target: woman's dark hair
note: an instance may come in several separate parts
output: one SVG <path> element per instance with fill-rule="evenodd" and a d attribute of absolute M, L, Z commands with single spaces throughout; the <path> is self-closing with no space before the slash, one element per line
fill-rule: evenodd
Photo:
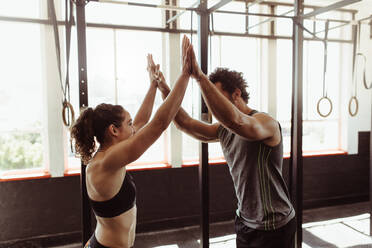
<path fill-rule="evenodd" d="M 238 88 L 241 92 L 241 96 L 245 103 L 248 103 L 249 98 L 249 94 L 246 89 L 249 86 L 243 77 L 241 72 L 239 72 L 225 68 L 216 68 L 214 72 L 213 72 L 209 75 L 209 79 L 211 82 L 215 84 L 215 83 L 220 82 L 222 86 L 222 89 L 227 92 L 231 95 Z"/>
<path fill-rule="evenodd" d="M 113 124 L 117 127 L 120 127 L 122 122 L 124 119 L 123 113 L 124 109 L 121 105 L 103 104 L 105 103 L 99 105 L 94 109 L 90 107 L 83 110 L 79 117 L 72 127 L 71 130 L 71 138 L 75 140 L 75 149 L 76 153 L 80 156 L 84 164 L 88 164 L 92 157 L 96 147 L 96 143 L 95 138 L 101 144 L 105 142 L 105 132 L 109 125 Z"/>

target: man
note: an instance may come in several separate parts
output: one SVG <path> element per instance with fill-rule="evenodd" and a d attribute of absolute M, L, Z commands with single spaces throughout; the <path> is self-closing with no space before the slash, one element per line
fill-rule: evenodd
<path fill-rule="evenodd" d="M 296 227 L 295 211 L 289 199 L 289 194 L 282 175 L 283 147 L 280 123 L 267 114 L 251 109 L 248 105 L 249 95 L 246 90 L 247 85 L 241 73 L 223 68 L 216 69 L 208 78 L 201 70 L 196 61 L 194 52 L 192 49 L 191 61 L 192 75 L 199 85 L 204 99 L 209 109 L 219 122 L 214 124 L 204 123 L 191 118 L 181 107 L 174 120 L 176 126 L 186 133 L 204 142 L 210 142 L 219 141 L 220 143 L 232 177 L 238 202 L 238 206 L 235 222 L 235 230 L 237 234 L 236 243 L 238 248 L 255 247 L 274 248 L 289 248 L 294 244 Z M 161 79 L 158 83 L 164 99 L 170 90 L 165 81 L 161 73 Z"/>

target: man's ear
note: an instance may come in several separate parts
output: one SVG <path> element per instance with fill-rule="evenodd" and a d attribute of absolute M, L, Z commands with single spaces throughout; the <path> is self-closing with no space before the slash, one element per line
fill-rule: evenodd
<path fill-rule="evenodd" d="M 240 99 L 241 95 L 241 90 L 237 88 L 237 90 L 236 88 L 232 95 L 232 98 L 234 102 L 238 100 L 239 97 Z"/>

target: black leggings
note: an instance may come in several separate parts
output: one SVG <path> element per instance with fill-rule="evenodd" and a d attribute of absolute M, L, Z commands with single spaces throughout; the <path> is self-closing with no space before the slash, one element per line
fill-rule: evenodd
<path fill-rule="evenodd" d="M 107 247 L 99 243 L 96 238 L 94 232 L 93 234 L 84 247 L 85 248 L 110 248 L 108 247 Z"/>

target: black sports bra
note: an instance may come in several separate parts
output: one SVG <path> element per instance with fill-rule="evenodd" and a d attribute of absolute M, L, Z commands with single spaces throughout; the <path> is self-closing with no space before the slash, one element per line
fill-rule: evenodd
<path fill-rule="evenodd" d="M 91 203 L 92 208 L 96 216 L 110 218 L 117 216 L 125 212 L 133 207 L 136 203 L 136 188 L 132 177 L 127 171 L 124 179 L 123 183 L 118 193 L 114 197 L 109 200 L 105 201 L 95 201 L 89 198 Z"/>

